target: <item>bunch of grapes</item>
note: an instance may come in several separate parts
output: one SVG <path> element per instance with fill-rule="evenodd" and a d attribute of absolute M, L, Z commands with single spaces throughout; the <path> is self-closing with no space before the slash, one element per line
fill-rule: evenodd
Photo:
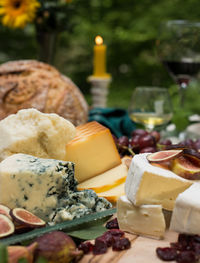
<path fill-rule="evenodd" d="M 117 138 L 113 136 L 119 152 L 121 156 L 122 157 L 126 155 L 132 155 L 140 153 L 152 153 L 161 150 L 170 149 L 176 147 L 182 147 L 191 148 L 196 150 L 200 150 L 200 139 L 195 140 L 189 139 L 187 139 L 173 146 L 171 140 L 167 139 L 165 139 L 161 140 L 159 132 L 155 131 L 148 132 L 144 130 L 140 129 L 137 129 L 132 132 L 130 139 L 126 136 L 121 136 L 121 137 L 117 139 Z"/>

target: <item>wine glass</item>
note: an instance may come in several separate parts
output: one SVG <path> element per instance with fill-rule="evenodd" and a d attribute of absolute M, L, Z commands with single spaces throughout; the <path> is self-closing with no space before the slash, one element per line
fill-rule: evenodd
<path fill-rule="evenodd" d="M 184 94 L 187 87 L 191 79 L 196 77 L 200 69 L 200 23 L 196 22 L 191 22 L 183 20 L 172 20 L 162 24 L 160 30 L 157 45 L 158 54 L 162 62 L 171 76 L 179 86 L 180 106 L 184 106 Z"/>
<path fill-rule="evenodd" d="M 169 94 L 167 88 L 153 87 L 136 87 L 133 93 L 130 105 L 128 110 L 130 118 L 135 122 L 144 125 L 147 131 L 153 131 L 154 127 L 166 124 L 171 120 L 173 114 L 172 111 L 172 106 Z"/>

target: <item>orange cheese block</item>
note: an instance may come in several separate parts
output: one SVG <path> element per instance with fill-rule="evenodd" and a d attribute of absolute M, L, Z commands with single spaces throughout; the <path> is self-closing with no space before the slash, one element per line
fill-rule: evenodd
<path fill-rule="evenodd" d="M 110 189 L 110 190 L 103 192 L 97 193 L 99 197 L 103 197 L 105 198 L 112 203 L 116 203 L 119 197 L 125 195 L 125 191 L 124 190 L 125 184 L 123 183 L 115 187 Z"/>
<path fill-rule="evenodd" d="M 101 174 L 87 180 L 83 182 L 78 185 L 78 190 L 91 189 L 95 191 L 97 193 L 106 191 L 121 184 L 125 182 L 127 176 L 128 170 L 128 169 L 126 165 L 122 163 L 122 164 L 119 165 Z"/>
<path fill-rule="evenodd" d="M 110 130 L 97 122 L 93 121 L 80 126 L 76 127 L 77 133 L 76 137 L 66 145 L 66 156 L 65 160 L 70 161 L 75 163 L 75 177 L 79 183 L 84 181 L 95 176 L 104 172 L 122 163 Z"/>

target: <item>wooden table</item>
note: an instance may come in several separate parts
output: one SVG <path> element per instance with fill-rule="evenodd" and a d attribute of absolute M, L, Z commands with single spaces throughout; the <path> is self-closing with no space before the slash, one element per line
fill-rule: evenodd
<path fill-rule="evenodd" d="M 86 255 L 78 262 L 81 263 L 135 263 L 164 263 L 164 261 L 162 261 L 156 256 L 156 252 L 155 251 L 157 247 L 162 247 L 169 246 L 170 241 L 171 242 L 175 242 L 177 239 L 178 234 L 174 232 L 170 232 L 168 231 L 165 235 L 165 239 L 163 240 L 157 240 L 134 235 L 130 234 L 126 234 L 126 238 L 127 236 L 131 241 L 131 247 L 130 249 L 119 252 L 112 251 L 111 247 L 106 254 L 100 255 L 95 256 L 91 254 Z M 169 261 L 173 263 L 176 261 Z"/>

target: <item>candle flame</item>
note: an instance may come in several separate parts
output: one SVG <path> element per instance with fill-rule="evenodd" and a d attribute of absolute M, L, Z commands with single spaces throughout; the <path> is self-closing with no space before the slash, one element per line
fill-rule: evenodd
<path fill-rule="evenodd" d="M 103 43 L 103 38 L 102 37 L 98 35 L 97 37 L 96 35 L 95 41 L 96 45 L 102 45 Z"/>

